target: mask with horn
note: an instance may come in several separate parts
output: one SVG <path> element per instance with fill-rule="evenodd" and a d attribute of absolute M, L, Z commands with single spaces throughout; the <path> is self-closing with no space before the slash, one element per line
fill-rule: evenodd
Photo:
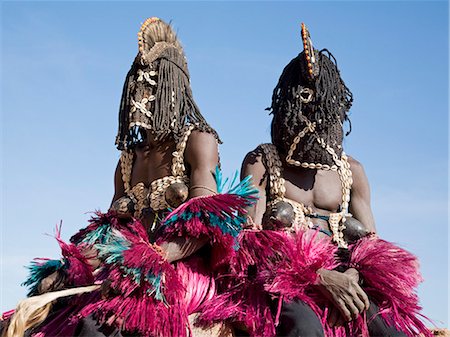
<path fill-rule="evenodd" d="M 343 129 L 343 122 L 348 119 L 348 113 L 353 101 L 352 94 L 345 84 L 340 75 L 335 58 L 327 49 L 317 50 L 313 46 L 310 34 L 305 24 L 301 24 L 301 34 L 303 51 L 286 66 L 273 93 L 271 107 L 267 109 L 273 114 L 272 129 L 272 141 L 282 156 L 287 159 L 288 164 L 292 161 L 324 164 L 329 166 L 334 164 L 333 156 L 326 149 L 327 145 L 339 156 L 342 151 Z"/>

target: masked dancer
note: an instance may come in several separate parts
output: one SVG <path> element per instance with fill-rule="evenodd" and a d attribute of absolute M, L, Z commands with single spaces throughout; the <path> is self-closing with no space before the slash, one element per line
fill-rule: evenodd
<path fill-rule="evenodd" d="M 253 227 L 241 234 L 241 248 L 230 272 L 232 277 L 221 279 L 221 287 L 229 291 L 217 300 L 230 311 L 224 314 L 212 306 L 204 315 L 204 321 L 227 319 L 227 314 L 243 330 L 253 336 L 405 336 L 430 335 L 430 331 L 422 324 L 416 288 L 421 280 L 416 257 L 401 248 L 378 238 L 371 209 L 369 184 L 362 165 L 343 151 L 344 126 L 353 100 L 353 95 L 342 79 L 334 57 L 328 50 L 314 50 L 307 28 L 302 24 L 303 51 L 285 67 L 274 90 L 270 110 L 273 117 L 271 129 L 272 143 L 260 145 L 246 156 L 242 168 L 242 175 L 252 175 L 260 197 L 257 204 L 250 208 L 249 224 Z"/>
<path fill-rule="evenodd" d="M 128 335 L 160 337 L 194 335 L 193 319 L 216 294 L 215 271 L 235 254 L 238 246 L 236 239 L 245 220 L 246 208 L 254 202 L 255 190 L 251 187 L 249 179 L 229 185 L 229 193 L 223 191 L 225 183 L 218 168 L 219 163 L 218 148 L 219 138 L 216 131 L 208 124 L 194 101 L 190 85 L 190 79 L 184 52 L 171 26 L 158 18 L 149 18 L 143 24 L 138 34 L 138 53 L 126 77 L 119 112 L 119 127 L 116 144 L 121 153 L 115 175 L 115 192 L 109 213 L 98 213 L 86 227 L 73 236 L 70 243 L 64 243 L 56 232 L 64 256 L 59 260 L 37 260 L 33 262 L 29 278 L 25 283 L 30 289 L 29 298 L 20 303 L 10 323 L 6 336 L 21 336 L 24 331 L 31 336 L 123 336 Z"/>

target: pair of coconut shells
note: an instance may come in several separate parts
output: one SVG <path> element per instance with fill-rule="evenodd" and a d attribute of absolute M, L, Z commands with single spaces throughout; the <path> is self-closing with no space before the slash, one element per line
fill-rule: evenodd
<path fill-rule="evenodd" d="M 166 190 L 164 196 L 167 203 L 172 209 L 177 207 L 187 200 L 189 194 L 189 190 L 187 186 L 183 183 L 178 182 L 170 185 Z M 132 217 L 136 210 L 135 208 L 135 204 L 128 195 L 120 198 L 113 203 L 110 210 L 116 211 L 120 216 L 127 217 Z"/>
<path fill-rule="evenodd" d="M 273 230 L 285 228 L 290 227 L 294 224 L 295 219 L 295 215 L 293 206 L 289 203 L 284 201 L 280 201 L 274 205 L 265 217 L 263 221 L 264 223 L 264 229 L 269 229 Z M 345 228 L 343 231 L 344 238 L 346 242 L 352 243 L 357 241 L 362 238 L 370 234 L 370 231 L 366 229 L 362 223 L 356 219 L 352 217 L 347 217 L 345 223 Z"/>

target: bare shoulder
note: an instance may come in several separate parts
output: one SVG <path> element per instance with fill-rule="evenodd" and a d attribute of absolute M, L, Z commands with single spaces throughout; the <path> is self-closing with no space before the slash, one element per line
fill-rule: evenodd
<path fill-rule="evenodd" d="M 365 176 L 365 172 L 364 169 L 363 164 L 354 158 L 350 156 L 348 156 L 348 162 L 350 165 L 350 169 L 352 172 L 353 177 L 357 176 L 361 176 L 361 175 Z"/>
<path fill-rule="evenodd" d="M 251 151 L 247 153 L 243 161 L 241 169 L 241 178 L 242 178 L 248 175 L 252 175 L 255 180 L 255 183 L 259 182 L 260 186 L 266 173 L 266 169 L 263 160 L 263 152 L 260 146 L 258 147 Z"/>
<path fill-rule="evenodd" d="M 258 146 L 258 147 L 251 151 L 247 153 L 243 161 L 242 167 L 252 166 L 263 166 L 263 154 L 262 150 L 260 146 Z"/>
<path fill-rule="evenodd" d="M 198 130 L 193 130 L 189 137 L 187 144 L 187 147 L 197 147 L 202 146 L 209 147 L 213 147 L 217 148 L 218 143 L 217 140 L 213 134 L 207 132 L 203 132 Z"/>
<path fill-rule="evenodd" d="M 212 134 L 205 132 L 194 130 L 189 137 L 186 146 L 185 155 L 186 159 L 191 165 L 199 161 L 203 162 L 205 161 L 217 163 L 218 161 L 218 143 L 216 138 Z"/>
<path fill-rule="evenodd" d="M 348 161 L 350 165 L 350 169 L 352 173 L 353 183 L 353 189 L 364 189 L 368 188 L 369 183 L 364 168 L 363 164 L 354 158 L 350 156 L 348 156 Z"/>
<path fill-rule="evenodd" d="M 371 199 L 369 182 L 362 164 L 350 156 L 348 160 L 352 174 L 353 182 L 351 192 L 350 211 L 353 215 L 355 219 L 359 220 L 371 232 L 376 232 L 375 222 L 371 207 Z"/>

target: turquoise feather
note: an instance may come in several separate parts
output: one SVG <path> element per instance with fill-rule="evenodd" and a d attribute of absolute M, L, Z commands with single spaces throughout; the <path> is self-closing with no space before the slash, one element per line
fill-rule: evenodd
<path fill-rule="evenodd" d="M 27 296 L 33 296 L 38 294 L 38 287 L 42 280 L 53 273 L 63 268 L 64 264 L 62 260 L 47 260 L 44 262 L 38 261 L 31 261 L 30 265 L 27 267 L 29 270 L 29 275 L 27 279 L 21 285 L 29 288 Z"/>
<path fill-rule="evenodd" d="M 107 264 L 116 266 L 129 277 L 139 286 L 143 280 L 148 282 L 151 286 L 146 292 L 150 295 L 154 295 L 155 299 L 162 301 L 166 301 L 162 293 L 161 280 L 161 275 L 155 275 L 151 273 L 144 276 L 140 268 L 131 268 L 124 266 L 124 252 L 131 248 L 131 243 L 124 238 L 111 233 L 108 244 L 96 244 L 95 247 L 98 251 L 98 256 Z"/>
<path fill-rule="evenodd" d="M 86 234 L 86 235 L 82 241 L 84 243 L 89 245 L 100 244 L 108 244 L 113 238 L 112 228 L 110 224 L 104 224 L 93 230 Z"/>
<path fill-rule="evenodd" d="M 239 175 L 237 171 L 235 172 L 230 183 L 227 177 L 224 181 L 222 172 L 217 165 L 214 174 L 215 179 L 218 193 L 222 193 L 235 194 L 243 197 L 252 196 L 256 196 L 257 190 L 252 184 L 252 178 L 250 175 L 246 177 L 240 181 L 238 181 Z"/>

